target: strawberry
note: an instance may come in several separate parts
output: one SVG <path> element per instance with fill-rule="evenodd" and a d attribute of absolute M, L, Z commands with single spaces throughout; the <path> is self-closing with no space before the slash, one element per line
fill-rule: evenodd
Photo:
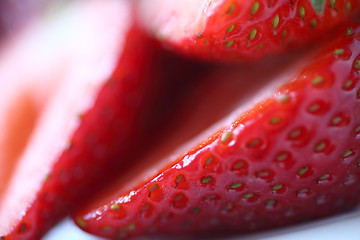
<path fill-rule="evenodd" d="M 31 26 L 5 47 L 0 58 L 1 92 L 0 145 L 3 150 L 0 154 L 0 240 L 38 239 L 51 227 L 94 190 L 102 187 L 101 184 L 119 169 L 121 163 L 134 153 L 134 147 L 141 137 L 140 126 L 156 97 L 156 86 L 161 83 L 154 70 L 158 52 L 157 43 L 147 37 L 141 29 L 132 21 L 130 4 L 125 1 L 107 2 L 92 1 L 84 3 L 77 2 L 68 5 L 55 14 L 53 19 L 41 19 L 37 25 Z M 116 69 L 114 69 L 117 58 L 119 58 Z"/>
<path fill-rule="evenodd" d="M 296 71 L 277 76 L 260 90 L 255 91 L 256 98 L 250 99 L 244 87 L 250 84 L 248 76 L 242 77 L 243 72 L 226 70 L 213 77 L 211 88 L 202 87 L 203 94 L 195 91 L 196 98 L 191 101 L 191 106 L 182 118 L 178 116 L 172 133 L 168 129 L 162 137 L 162 141 L 156 149 L 130 171 L 90 203 L 82 205 L 73 216 L 75 223 L 85 231 L 108 238 L 124 238 L 148 235 L 155 237 L 164 236 L 178 236 L 198 234 L 204 236 L 244 232 L 266 229 L 319 218 L 351 209 L 360 202 L 360 165 L 359 161 L 360 131 L 360 85 L 359 81 L 360 57 L 360 24 L 343 30 L 334 37 L 334 41 L 302 59 L 303 67 L 295 62 Z M 220 118 L 218 112 L 226 113 L 231 109 L 229 116 L 201 133 L 197 132 Z M 267 73 L 274 65 L 267 66 L 263 63 L 256 67 Z M 254 85 L 260 82 L 251 81 Z"/>
<path fill-rule="evenodd" d="M 359 1 L 355 0 L 248 0 L 220 0 L 198 1 L 190 0 L 186 1 L 148 0 L 141 0 L 140 5 L 141 13 L 145 24 L 150 31 L 169 46 L 185 54 L 198 57 L 205 60 L 230 61 L 244 61 L 258 59 L 262 57 L 279 53 L 302 46 L 323 36 L 334 28 L 343 24 L 359 12 Z"/>

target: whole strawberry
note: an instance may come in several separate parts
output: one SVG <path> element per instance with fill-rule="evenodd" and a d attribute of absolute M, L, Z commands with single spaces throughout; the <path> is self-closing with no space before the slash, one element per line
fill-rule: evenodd
<path fill-rule="evenodd" d="M 265 56 L 277 54 L 299 47 L 316 40 L 323 36 L 336 27 L 344 24 L 359 12 L 359 1 L 355 0 L 212 0 L 208 1 L 196 0 L 178 1 L 156 0 L 141 0 L 140 4 L 141 14 L 147 28 L 167 45 L 184 54 L 201 58 L 205 60 L 232 61 L 236 62 L 241 61 L 255 60 Z"/>
<path fill-rule="evenodd" d="M 180 119 L 173 133 L 168 132 L 157 150 L 111 187 L 104 196 L 100 196 L 89 204 L 82 207 L 74 216 L 75 222 L 84 230 L 97 235 L 110 238 L 125 238 L 146 235 L 157 237 L 162 236 L 196 235 L 205 236 L 253 231 L 286 225 L 319 218 L 347 210 L 357 205 L 360 201 L 360 165 L 359 161 L 360 131 L 360 87 L 359 82 L 360 56 L 360 25 L 342 31 L 303 67 L 299 68 L 295 77 L 288 77 L 277 91 L 265 86 L 259 94 L 262 100 L 251 106 L 234 104 L 236 109 L 229 117 L 175 151 L 173 146 L 180 146 L 179 140 L 188 141 L 184 136 L 191 136 L 189 126 L 200 125 L 213 117 L 212 108 L 228 107 L 222 100 L 235 91 L 234 86 L 227 91 L 222 91 L 222 83 L 242 77 L 236 72 L 219 74 L 216 88 L 213 100 L 207 110 L 197 108 L 199 102 L 211 93 L 207 91 L 200 95 L 198 101 L 194 101 L 186 118 Z M 238 87 L 239 96 L 245 92 Z M 194 120 L 191 115 L 196 115 L 198 119 Z M 269 99 L 265 93 L 271 92 Z"/>

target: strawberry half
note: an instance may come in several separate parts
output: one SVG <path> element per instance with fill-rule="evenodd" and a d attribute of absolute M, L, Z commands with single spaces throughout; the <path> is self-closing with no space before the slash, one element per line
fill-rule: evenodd
<path fill-rule="evenodd" d="M 337 26 L 341 26 L 359 11 L 359 1 L 355 0 L 253 0 L 210 0 L 206 1 L 198 0 L 177 1 L 157 0 L 142 0 L 140 3 L 141 15 L 150 31 L 169 46 L 180 52 L 207 60 L 230 61 L 244 61 L 258 59 L 262 57 L 279 53 L 302 46 L 323 36 Z"/>
<path fill-rule="evenodd" d="M 157 44 L 146 36 L 132 21 L 130 4 L 125 1 L 91 1 L 73 3 L 66 5 L 49 19 L 41 19 L 37 25 L 31 26 L 19 35 L 3 49 L 0 60 L 1 92 L 0 110 L 1 114 L 0 153 L 0 239 L 38 239 L 62 217 L 86 197 L 115 172 L 133 151 L 140 136 L 140 126 L 156 97 L 156 88 L 160 81 L 154 71 L 158 52 Z"/>
<path fill-rule="evenodd" d="M 197 98 L 191 102 L 191 108 L 177 121 L 172 133 L 167 131 L 157 149 L 103 194 L 82 207 L 74 216 L 75 222 L 85 231 L 108 238 L 124 238 L 145 235 L 155 236 L 210 235 L 253 231 L 282 226 L 319 218 L 347 210 L 357 205 L 360 200 L 359 169 L 360 123 L 360 85 L 359 81 L 360 57 L 360 26 L 343 31 L 329 44 L 313 55 L 301 60 L 305 66 L 300 67 L 297 62 L 295 72 L 276 76 L 259 90 L 247 94 L 258 96 L 253 99 L 246 96 L 250 78 L 254 84 L 259 82 L 237 70 L 221 72 L 214 79 L 210 88 L 202 88 L 202 93 L 195 91 Z M 198 132 L 217 120 L 219 111 L 223 114 L 230 111 L 229 117 L 222 120 L 200 134 Z M 267 68 L 264 63 L 256 66 L 267 74 L 276 63 Z M 267 80 L 263 77 L 261 85 Z"/>

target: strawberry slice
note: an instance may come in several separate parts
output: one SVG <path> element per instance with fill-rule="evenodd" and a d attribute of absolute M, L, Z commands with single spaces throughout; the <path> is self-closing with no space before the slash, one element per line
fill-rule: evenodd
<path fill-rule="evenodd" d="M 124 238 L 145 235 L 156 236 L 207 235 L 236 233 L 267 229 L 319 218 L 351 209 L 360 202 L 360 165 L 359 161 L 360 131 L 360 85 L 359 81 L 360 57 L 360 25 L 355 28 L 350 27 L 338 34 L 332 43 L 302 59 L 302 67 L 298 62 L 284 61 L 292 66 L 288 72 L 278 75 L 273 67 L 282 63 L 258 64 L 255 69 L 274 76 L 274 80 L 269 82 L 267 78 L 257 79 L 259 73 L 244 75 L 244 71 L 227 70 L 211 77 L 209 88 L 194 91 L 196 98 L 191 100 L 191 108 L 176 121 L 172 131 L 167 130 L 158 148 L 100 196 L 83 206 L 73 217 L 78 226 L 90 233 L 109 238 Z M 256 79 L 252 83 L 253 89 L 248 91 L 249 79 Z M 227 118 L 217 121 L 224 114 L 229 114 Z"/>
<path fill-rule="evenodd" d="M 199 57 L 206 60 L 231 61 L 242 61 L 258 59 L 265 56 L 277 54 L 292 49 L 297 48 L 317 39 L 337 26 L 341 26 L 359 11 L 360 3 L 356 0 L 260 0 L 210 0 L 206 1 L 198 0 L 169 1 L 165 0 L 142 0 L 139 7 L 145 24 L 152 33 L 171 47 L 185 54 Z"/>
<path fill-rule="evenodd" d="M 143 120 L 149 116 L 149 109 L 156 100 L 156 89 L 160 82 L 160 75 L 156 73 L 156 64 L 158 57 L 158 44 L 146 36 L 143 31 L 132 20 L 130 4 L 125 1 L 87 1 L 70 3 L 52 14 L 51 19 L 43 19 L 20 34 L 2 50 L 0 61 L 0 74 L 2 78 L 0 85 L 0 108 L 1 118 L 0 147 L 0 233 L 1 239 L 38 239 L 53 225 L 93 191 L 102 187 L 101 183 L 110 178 L 133 153 L 137 142 L 141 139 L 140 130 Z"/>

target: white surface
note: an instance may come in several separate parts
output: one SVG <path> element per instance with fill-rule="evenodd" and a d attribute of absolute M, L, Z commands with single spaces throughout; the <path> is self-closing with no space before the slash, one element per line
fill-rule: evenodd
<path fill-rule="evenodd" d="M 271 240 L 310 240 L 315 239 L 320 240 L 324 239 L 329 240 L 360 240 L 360 208 L 350 213 L 340 215 L 322 220 L 290 227 L 273 231 L 270 231 L 259 234 L 254 234 L 236 237 L 226 238 L 228 240 L 256 240 L 260 239 Z M 45 236 L 44 240 L 102 240 L 102 238 L 98 238 L 90 235 L 77 228 L 70 219 L 66 219 L 62 222 Z"/>

